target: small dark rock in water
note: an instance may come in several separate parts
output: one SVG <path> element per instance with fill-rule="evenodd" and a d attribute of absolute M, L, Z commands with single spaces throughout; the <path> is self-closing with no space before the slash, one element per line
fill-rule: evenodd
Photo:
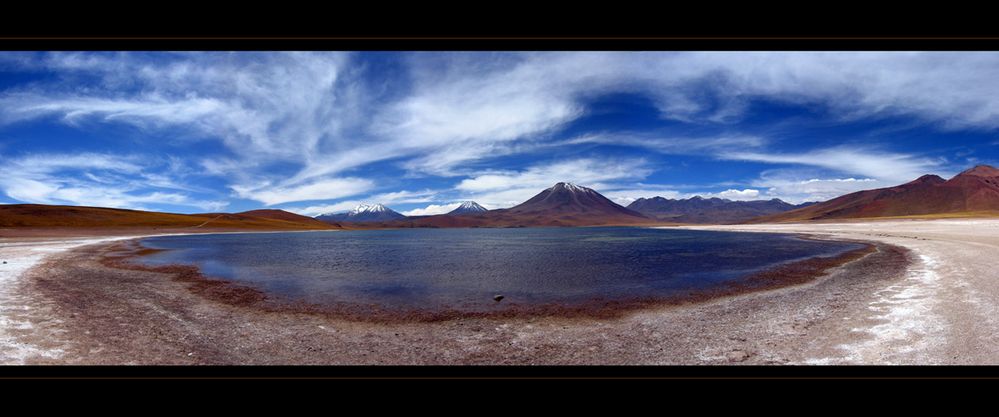
<path fill-rule="evenodd" d="M 496 295 L 492 298 L 497 302 L 498 302 L 505 298 L 503 295 Z"/>
<path fill-rule="evenodd" d="M 3 261 L 3 264 L 7 264 L 7 261 Z"/>

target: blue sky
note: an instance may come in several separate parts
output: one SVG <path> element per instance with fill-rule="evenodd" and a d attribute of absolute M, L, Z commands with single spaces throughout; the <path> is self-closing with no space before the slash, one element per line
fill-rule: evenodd
<path fill-rule="evenodd" d="M 824 200 L 852 191 L 901 184 L 929 172 L 948 177 L 978 163 L 999 163 L 999 53 L 766 53 L 726 52 L 704 53 L 389 53 L 0 53 L 0 202 L 88 205 L 190 213 L 279 208 L 310 215 L 347 210 L 361 202 L 383 203 L 408 215 L 446 212 L 461 200 L 474 200 L 489 208 L 511 207 L 561 180 L 592 187 L 623 205 L 639 197 L 715 196 L 733 199 L 782 199 L 792 202 Z"/>

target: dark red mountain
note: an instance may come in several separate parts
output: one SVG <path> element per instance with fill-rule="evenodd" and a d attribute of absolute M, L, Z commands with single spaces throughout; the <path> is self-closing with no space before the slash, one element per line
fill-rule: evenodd
<path fill-rule="evenodd" d="M 860 218 L 883 217 L 995 211 L 999 211 L 999 169 L 985 165 L 980 165 L 963 172 L 947 181 L 936 175 L 925 175 L 911 182 L 893 187 L 861 191 L 845 195 L 825 202 L 778 214 L 756 218 L 750 221 L 754 223 Z"/>
<path fill-rule="evenodd" d="M 568 183 L 560 182 L 542 192 L 521 204 L 505 210 L 505 214 L 523 216 L 569 218 L 618 219 L 627 221 L 637 219 L 644 221 L 648 220 L 644 215 L 615 203 L 592 189 Z"/>

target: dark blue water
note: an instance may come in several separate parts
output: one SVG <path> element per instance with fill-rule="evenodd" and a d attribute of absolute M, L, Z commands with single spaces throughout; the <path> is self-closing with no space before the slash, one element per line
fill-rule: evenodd
<path fill-rule="evenodd" d="M 178 263 L 197 265 L 209 276 L 234 280 L 270 293 L 314 303 L 348 303 L 403 309 L 441 307 L 465 309 L 493 309 L 513 303 L 573 303 L 601 299 L 669 296 L 680 291 L 708 288 L 732 281 L 777 264 L 818 256 L 834 256 L 862 246 L 858 244 L 804 240 L 789 235 L 630 228 L 520 228 L 516 229 L 423 229 L 260 234 L 230 234 L 156 237 L 143 240 L 144 246 L 168 250 L 142 258 L 142 262 L 154 265 Z M 500 304 L 492 300 L 497 293 L 506 296 Z"/>

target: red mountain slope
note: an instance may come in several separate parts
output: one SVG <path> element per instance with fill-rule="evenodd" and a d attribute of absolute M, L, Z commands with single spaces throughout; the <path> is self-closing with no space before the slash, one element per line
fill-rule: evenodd
<path fill-rule="evenodd" d="M 314 225 L 320 228 L 324 226 L 334 225 L 335 227 L 339 227 L 339 224 L 323 222 L 315 219 L 311 217 L 299 215 L 282 210 L 272 209 L 259 209 L 238 213 L 238 214 L 252 217 L 277 220 L 303 224 Z"/>
<path fill-rule="evenodd" d="M 752 219 L 751 223 L 882 217 L 989 211 L 999 211 L 999 169 L 989 166 L 981 165 L 963 172 L 949 180 L 945 180 L 935 175 L 925 175 L 911 182 L 894 187 L 862 191 L 849 194 L 821 203 L 788 212 Z"/>

